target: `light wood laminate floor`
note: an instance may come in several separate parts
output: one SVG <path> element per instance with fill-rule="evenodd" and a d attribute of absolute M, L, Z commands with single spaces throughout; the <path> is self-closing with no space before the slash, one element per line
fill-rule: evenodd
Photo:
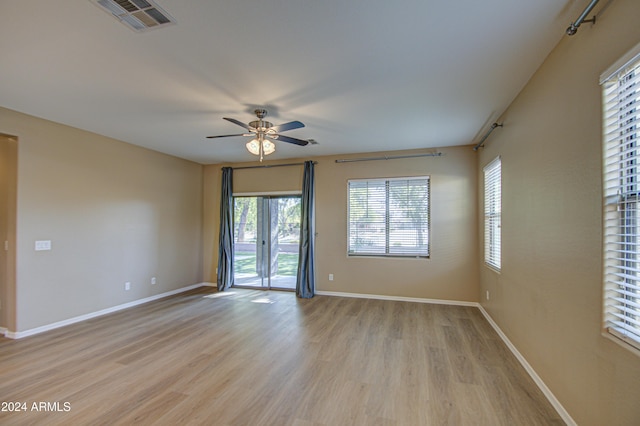
<path fill-rule="evenodd" d="M 476 308 L 427 304 L 320 296 L 307 300 L 297 299 L 293 293 L 238 289 L 219 294 L 210 288 L 204 288 L 20 340 L 0 339 L 0 401 L 26 403 L 27 412 L 0 412 L 1 425 L 45 424 L 49 425 L 182 424 L 228 425 L 554 425 L 565 424 Z M 33 403 L 45 402 L 61 411 L 33 411 Z"/>

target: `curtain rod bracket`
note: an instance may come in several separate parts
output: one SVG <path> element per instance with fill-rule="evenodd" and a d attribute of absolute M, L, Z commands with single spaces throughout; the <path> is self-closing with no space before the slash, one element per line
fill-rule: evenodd
<path fill-rule="evenodd" d="M 586 7 L 582 13 L 576 21 L 572 22 L 568 28 L 567 27 L 566 34 L 569 36 L 576 34 L 578 29 L 583 22 L 589 22 L 595 24 L 596 22 L 596 18 L 595 14 L 591 19 L 585 19 L 586 17 L 592 10 L 598 2 L 600 0 L 591 0 L 590 4 Z"/>

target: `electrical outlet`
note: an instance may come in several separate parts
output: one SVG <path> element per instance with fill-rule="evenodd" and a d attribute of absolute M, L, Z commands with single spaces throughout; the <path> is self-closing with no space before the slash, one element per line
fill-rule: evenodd
<path fill-rule="evenodd" d="M 125 285 L 125 291 L 129 291 L 131 287 L 131 283 L 130 282 L 126 282 Z"/>
<path fill-rule="evenodd" d="M 35 251 L 46 251 L 51 250 L 52 244 L 51 245 L 51 240 L 37 240 L 39 241 L 35 241 Z"/>
<path fill-rule="evenodd" d="M 151 280 L 151 285 L 155 285 L 157 282 L 157 281 L 156 277 L 152 277 Z"/>
<path fill-rule="evenodd" d="M 329 274 L 329 281 L 333 281 L 334 280 L 334 276 L 333 274 Z"/>

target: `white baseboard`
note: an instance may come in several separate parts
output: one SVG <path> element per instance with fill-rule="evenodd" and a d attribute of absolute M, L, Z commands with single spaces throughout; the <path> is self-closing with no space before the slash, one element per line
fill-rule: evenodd
<path fill-rule="evenodd" d="M 108 308 L 98 311 L 82 315 L 35 328 L 24 331 L 15 332 L 4 329 L 4 335 L 8 338 L 15 339 L 19 339 L 48 331 L 76 323 L 101 316 L 146 303 L 166 297 L 184 292 L 204 286 L 212 286 L 212 283 L 202 282 L 167 292 Z"/>
<path fill-rule="evenodd" d="M 462 306 L 468 306 L 477 307 L 480 305 L 476 302 L 458 301 L 450 300 L 432 299 L 396 296 L 379 295 L 355 293 L 323 291 L 316 291 L 315 294 L 319 295 L 343 297 L 371 299 L 379 300 L 402 301 L 421 303 L 438 304 Z"/>
<path fill-rule="evenodd" d="M 545 396 L 568 426 L 577 426 L 577 424 L 566 410 L 524 357 L 515 346 L 508 338 L 484 308 L 478 304 L 479 309 L 483 315 L 524 368 Z"/>

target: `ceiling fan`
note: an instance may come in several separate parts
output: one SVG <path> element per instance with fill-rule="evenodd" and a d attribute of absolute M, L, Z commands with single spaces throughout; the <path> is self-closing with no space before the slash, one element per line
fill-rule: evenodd
<path fill-rule="evenodd" d="M 250 136 L 254 137 L 246 145 L 249 152 L 260 157 L 261 162 L 265 156 L 275 152 L 275 145 L 272 141 L 280 141 L 290 143 L 301 146 L 306 146 L 310 141 L 294 138 L 289 136 L 281 135 L 280 132 L 301 128 L 306 126 L 299 121 L 293 121 L 275 126 L 270 122 L 263 120 L 267 113 L 266 109 L 255 109 L 255 113 L 258 119 L 247 124 L 241 122 L 235 119 L 224 117 L 224 119 L 246 129 L 249 133 L 244 133 L 214 136 L 207 136 L 207 138 L 217 138 L 241 136 Z"/>

